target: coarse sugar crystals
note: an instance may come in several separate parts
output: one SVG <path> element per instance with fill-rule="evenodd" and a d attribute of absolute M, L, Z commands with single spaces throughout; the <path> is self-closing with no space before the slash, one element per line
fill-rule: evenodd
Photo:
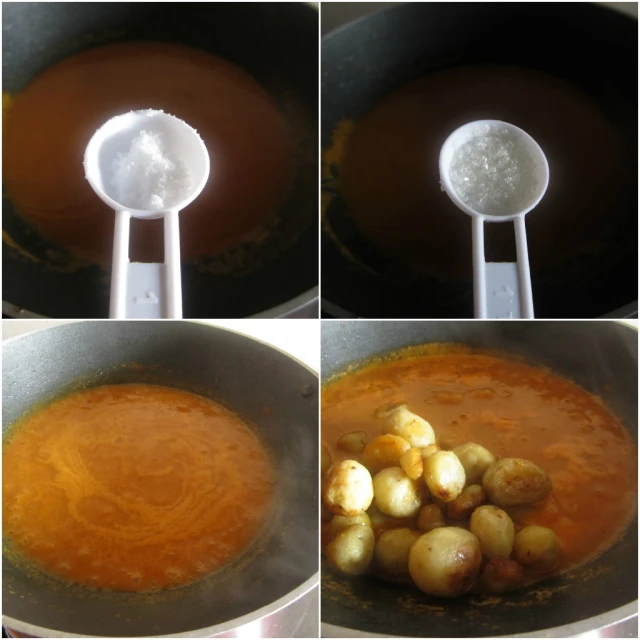
<path fill-rule="evenodd" d="M 184 163 L 179 159 L 171 156 L 164 143 L 162 133 L 142 130 L 133 140 L 128 151 L 118 153 L 113 162 L 111 183 L 115 190 L 114 200 L 127 207 L 143 210 L 158 210 L 170 208 L 177 205 L 189 195 L 192 187 L 192 180 Z"/>
<path fill-rule="evenodd" d="M 511 215 L 525 209 L 536 197 L 538 190 L 538 183 L 536 162 L 519 134 L 506 127 L 484 124 L 479 129 L 474 137 L 461 145 L 453 154 L 449 169 L 449 176 L 454 190 L 460 200 L 475 211 L 483 214 L 501 216 Z"/>

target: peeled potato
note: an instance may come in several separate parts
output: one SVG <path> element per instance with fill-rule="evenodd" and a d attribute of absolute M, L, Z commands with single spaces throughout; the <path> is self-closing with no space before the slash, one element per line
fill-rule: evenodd
<path fill-rule="evenodd" d="M 482 482 L 482 479 L 487 468 L 496 461 L 496 457 L 489 451 L 480 445 L 473 442 L 466 442 L 455 447 L 453 451 L 459 459 L 465 470 L 466 480 L 468 485 L 478 484 Z"/>
<path fill-rule="evenodd" d="M 321 474 L 323 477 L 333 463 L 332 457 L 330 451 L 326 445 L 321 445 Z"/>
<path fill-rule="evenodd" d="M 427 485 L 434 498 L 438 498 L 446 502 L 450 502 L 460 495 L 465 485 L 465 474 L 464 469 L 460 461 L 454 453 L 450 451 L 439 451 L 424 459 L 424 477 Z"/>
<path fill-rule="evenodd" d="M 501 507 L 508 507 L 533 504 L 545 498 L 551 491 L 552 487 L 551 480 L 541 468 L 527 460 L 516 458 L 504 458 L 492 464 L 485 472 L 482 483 L 490 502 Z"/>
<path fill-rule="evenodd" d="M 402 528 L 383 532 L 377 540 L 374 549 L 374 556 L 377 566 L 383 571 L 391 576 L 398 578 L 404 578 L 409 577 L 409 570 L 408 566 L 411 547 L 422 534 L 408 528 Z"/>
<path fill-rule="evenodd" d="M 479 507 L 472 513 L 470 523 L 470 531 L 479 539 L 483 555 L 487 558 L 492 558 L 497 556 L 508 557 L 511 553 L 514 544 L 515 530 L 513 522 L 507 513 L 498 507 L 491 505 L 484 505 Z"/>
<path fill-rule="evenodd" d="M 557 563 L 560 548 L 556 535 L 552 530 L 541 526 L 531 525 L 525 527 L 515 536 L 514 555 L 517 561 L 524 565 L 528 566 L 537 571 L 548 571 L 554 568 Z"/>
<path fill-rule="evenodd" d="M 466 487 L 459 496 L 447 504 L 447 516 L 453 520 L 464 520 L 470 517 L 474 510 L 486 502 L 486 495 L 483 489 L 480 485 L 475 484 Z"/>
<path fill-rule="evenodd" d="M 453 597 L 468 591 L 474 583 L 482 561 L 482 556 L 478 539 L 467 530 L 456 527 L 442 527 L 433 530 L 421 536 L 411 548 L 409 559 L 409 572 L 416 585 L 425 593 L 436 596 Z"/>
<path fill-rule="evenodd" d="M 343 516 L 335 515 L 332 519 L 329 528 L 331 538 L 334 538 L 349 527 L 355 525 L 359 525 L 371 527 L 371 521 L 369 517 L 366 513 L 361 513 L 355 516 Z"/>
<path fill-rule="evenodd" d="M 402 469 L 395 467 L 391 467 L 382 470 L 373 477 L 373 487 L 376 506 L 384 513 L 395 518 L 405 518 L 415 516 L 418 512 L 422 503 L 417 483 L 406 476 Z"/>
<path fill-rule="evenodd" d="M 392 405 L 379 409 L 376 415 L 383 420 L 383 432 L 401 437 L 410 443 L 411 446 L 420 448 L 425 447 L 436 442 L 435 434 L 430 424 L 425 420 L 419 416 L 409 411 L 406 405 L 402 404 L 398 405 Z"/>
<path fill-rule="evenodd" d="M 417 480 L 423 476 L 423 455 L 420 449 L 413 447 L 403 454 L 400 459 L 400 465 L 407 476 L 413 480 Z"/>
<path fill-rule="evenodd" d="M 482 575 L 482 580 L 487 589 L 492 592 L 498 594 L 513 590 L 521 586 L 524 580 L 524 575 L 522 566 L 515 561 L 505 557 L 496 556 L 489 561 L 484 568 Z"/>
<path fill-rule="evenodd" d="M 446 525 L 442 509 L 437 504 L 430 504 L 422 507 L 419 513 L 417 523 L 418 528 L 421 532 L 426 533 L 436 528 L 447 526 Z"/>
<path fill-rule="evenodd" d="M 354 431 L 343 434 L 338 440 L 337 445 L 338 448 L 349 453 L 356 454 L 361 453 L 370 439 L 365 431 Z"/>
<path fill-rule="evenodd" d="M 392 467 L 400 467 L 400 457 L 412 447 L 408 442 L 399 436 L 391 435 L 384 435 L 375 438 L 367 444 L 363 452 L 363 464 L 374 474 L 385 468 Z"/>
<path fill-rule="evenodd" d="M 338 570 L 348 575 L 359 575 L 366 572 L 372 560 L 375 542 L 373 532 L 369 527 L 355 524 L 338 534 L 328 545 L 325 552 L 330 563 Z"/>
<path fill-rule="evenodd" d="M 335 464 L 330 468 L 325 476 L 323 484 L 323 503 L 335 514 L 345 516 L 354 516 L 365 511 L 370 505 L 373 499 L 373 487 L 371 475 L 364 466 L 354 460 L 345 460 Z"/>

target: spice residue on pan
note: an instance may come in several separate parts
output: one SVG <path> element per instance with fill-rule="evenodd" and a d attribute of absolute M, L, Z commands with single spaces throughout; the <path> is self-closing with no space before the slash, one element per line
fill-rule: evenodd
<path fill-rule="evenodd" d="M 238 417 L 210 400 L 179 390 L 149 385 L 112 385 L 75 392 L 28 416 L 11 430 L 4 445 L 3 484 L 3 527 L 12 549 L 46 573 L 73 583 L 116 591 L 151 591 L 187 584 L 204 577 L 239 557 L 250 545 L 264 525 L 269 511 L 274 482 L 269 456 L 253 433 Z"/>

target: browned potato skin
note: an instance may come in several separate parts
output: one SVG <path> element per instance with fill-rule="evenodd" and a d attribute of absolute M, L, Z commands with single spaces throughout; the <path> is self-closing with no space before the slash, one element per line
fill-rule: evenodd
<path fill-rule="evenodd" d="M 466 479 L 463 467 L 456 455 L 452 452 L 448 451 L 439 451 L 424 459 L 424 479 L 433 497 L 438 498 L 448 503 L 452 501 L 462 493 L 466 483 Z"/>
<path fill-rule="evenodd" d="M 368 468 L 372 475 L 376 474 L 384 468 L 400 466 L 400 457 L 412 447 L 406 440 L 394 435 L 389 434 L 381 436 L 375 438 L 368 443 L 364 449 L 362 457 L 364 466 Z"/>
<path fill-rule="evenodd" d="M 516 589 L 522 585 L 524 580 L 524 574 L 522 566 L 514 560 L 507 558 L 498 556 L 489 560 L 484 569 L 482 575 L 482 581 L 485 587 L 490 591 L 494 593 L 499 594 Z"/>
<path fill-rule="evenodd" d="M 334 514 L 344 516 L 355 516 L 369 508 L 373 499 L 373 485 L 371 476 L 366 468 L 355 460 L 345 460 L 332 465 L 323 479 L 322 488 L 322 497 L 324 505 Z"/>
<path fill-rule="evenodd" d="M 333 460 L 330 451 L 326 445 L 321 445 L 321 475 L 324 476 L 333 463 Z"/>
<path fill-rule="evenodd" d="M 338 440 L 337 445 L 338 448 L 349 453 L 356 454 L 362 453 L 366 446 L 369 440 L 368 434 L 364 431 L 354 431 L 343 434 Z"/>
<path fill-rule="evenodd" d="M 551 492 L 552 488 L 551 480 L 541 468 L 527 460 L 516 458 L 503 458 L 490 466 L 486 471 L 483 478 L 482 484 L 490 502 L 502 508 L 533 504 L 542 500 Z"/>
<path fill-rule="evenodd" d="M 413 480 L 418 480 L 423 474 L 423 457 L 420 449 L 413 447 L 400 456 L 400 465 L 407 476 Z"/>
<path fill-rule="evenodd" d="M 455 597 L 468 591 L 472 586 L 480 569 L 482 558 L 479 542 L 475 536 L 467 530 L 456 527 L 441 527 L 421 536 L 411 548 L 409 560 L 409 570 L 412 578 L 418 587 L 427 594 L 446 597 Z"/>
<path fill-rule="evenodd" d="M 476 508 L 482 505 L 486 502 L 486 494 L 483 488 L 479 485 L 470 485 L 464 489 L 462 493 L 454 500 L 447 505 L 447 514 L 448 518 L 458 521 L 468 519 Z"/>
<path fill-rule="evenodd" d="M 437 504 L 431 504 L 422 507 L 419 513 L 417 523 L 418 529 L 424 533 L 426 533 L 436 528 L 447 526 L 446 525 L 442 509 Z"/>

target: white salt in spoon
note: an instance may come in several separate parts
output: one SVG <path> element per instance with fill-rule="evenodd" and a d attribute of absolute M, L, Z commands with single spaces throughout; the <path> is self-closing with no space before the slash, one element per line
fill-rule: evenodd
<path fill-rule="evenodd" d="M 210 162 L 206 147 L 196 131 L 180 119 L 158 110 L 134 111 L 112 118 L 93 134 L 85 151 L 84 164 L 86 178 L 100 199 L 115 211 L 115 219 L 110 308 L 110 318 L 182 318 L 182 295 L 180 262 L 179 213 L 201 193 L 209 176 Z M 129 263 L 129 231 L 131 216 L 143 219 L 164 218 L 164 263 Z M 154 147 L 154 141 L 162 143 L 162 147 Z"/>
<path fill-rule="evenodd" d="M 472 217 L 472 232 L 474 287 L 474 309 L 476 318 L 533 318 L 534 314 L 525 222 L 525 215 L 537 205 L 545 194 L 549 180 L 549 167 L 543 151 L 531 136 L 516 126 L 496 120 L 482 120 L 469 123 L 455 130 L 447 139 L 441 149 L 439 162 L 441 187 L 460 209 Z M 514 221 L 517 256 L 517 263 L 493 263 L 485 261 L 484 242 L 484 221 L 489 222 Z"/>

